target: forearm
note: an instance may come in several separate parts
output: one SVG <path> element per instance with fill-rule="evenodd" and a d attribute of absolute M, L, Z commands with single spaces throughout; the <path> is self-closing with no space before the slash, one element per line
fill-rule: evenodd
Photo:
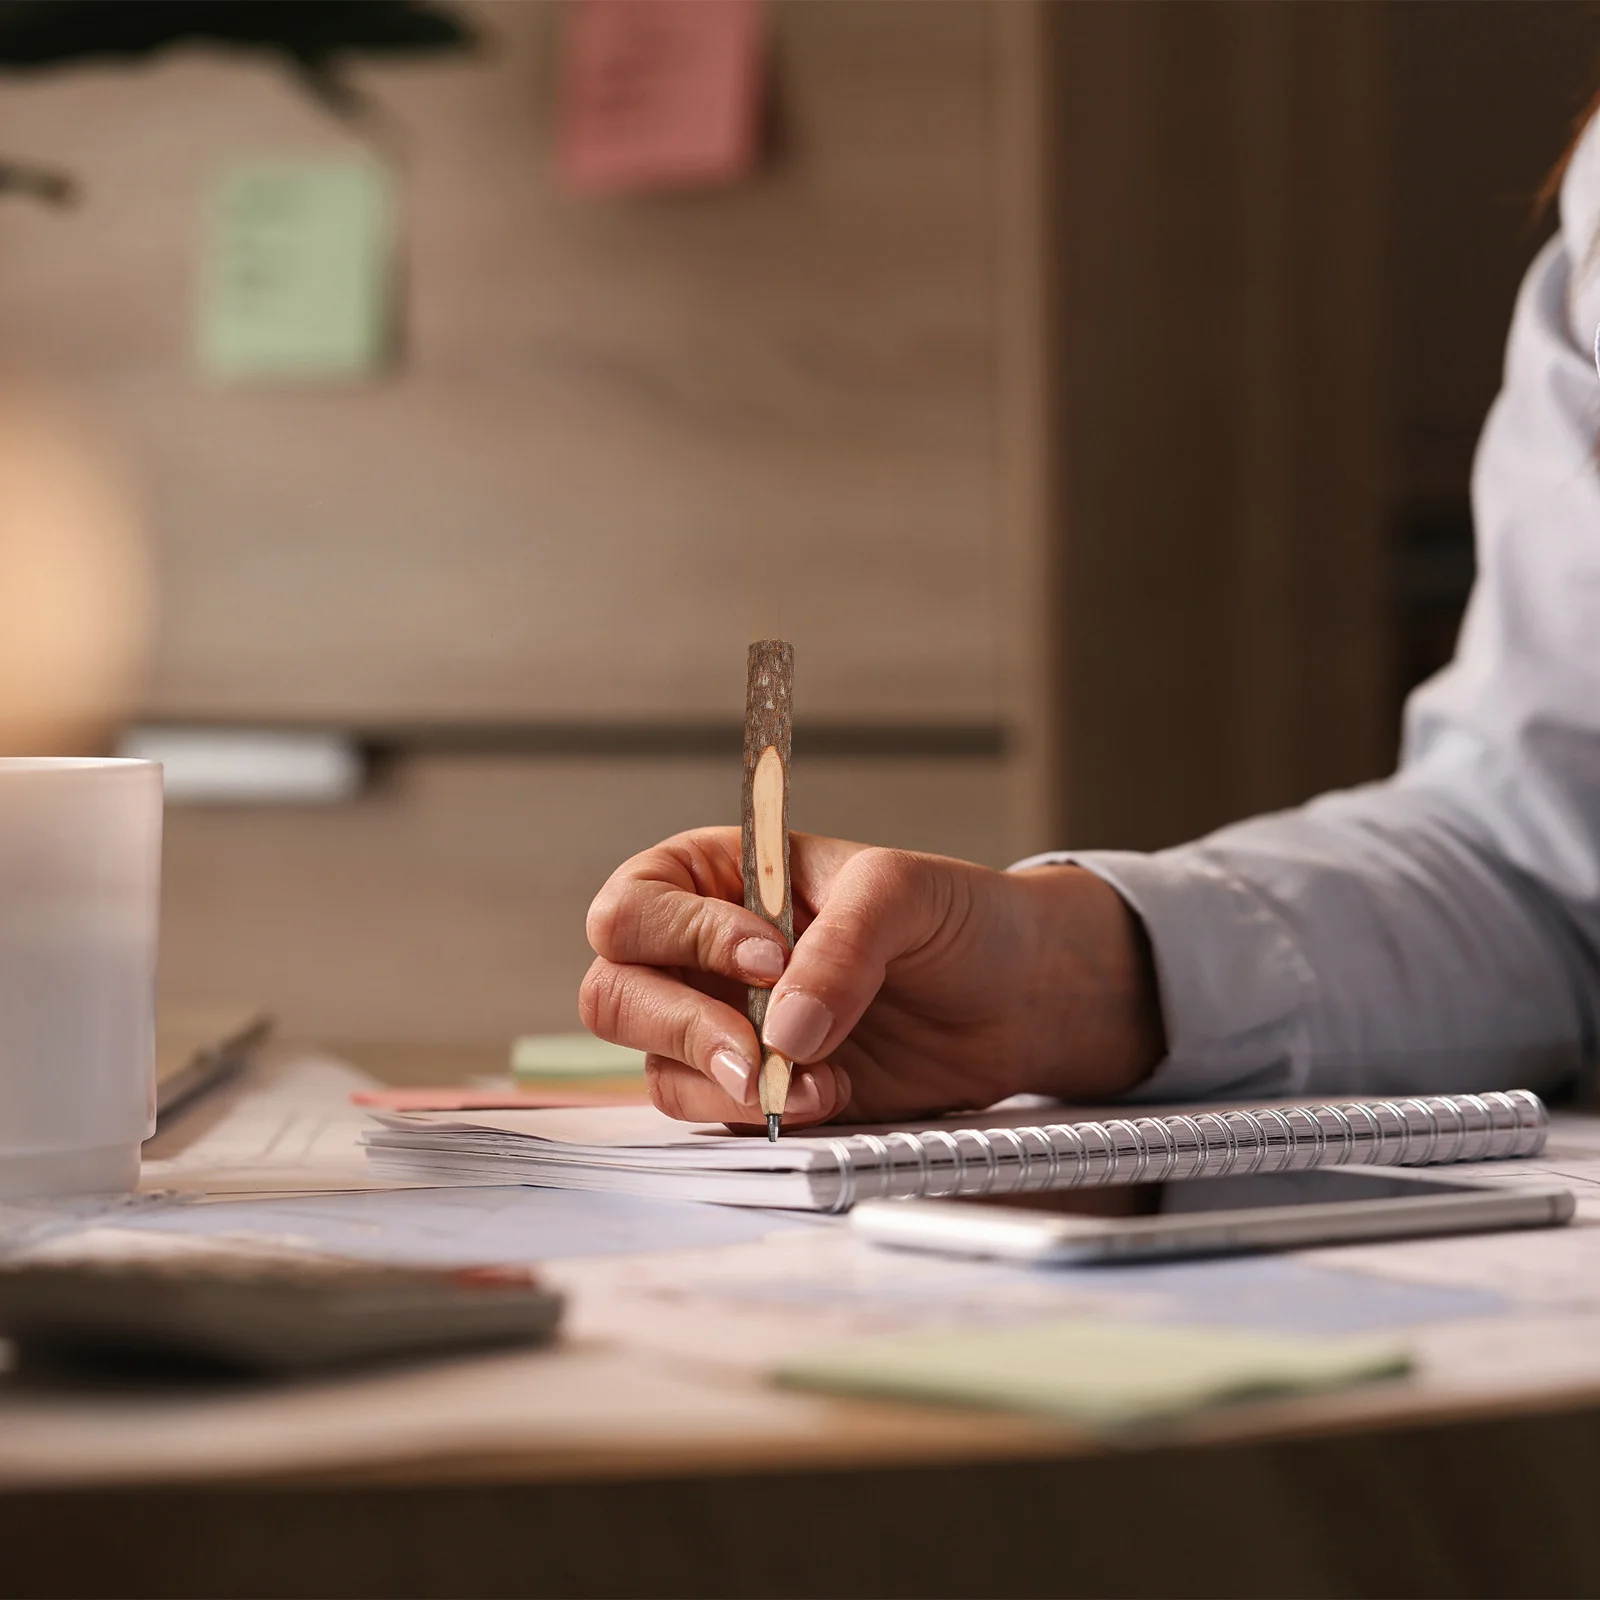
<path fill-rule="evenodd" d="M 1514 1085 L 1549 1088 L 1585 1070 L 1592 1057 L 1600 978 L 1590 937 L 1556 898 L 1479 841 L 1449 803 L 1423 790 L 1387 784 L 1324 799 L 1306 808 L 1241 824 L 1188 846 L 1148 856 L 1094 852 L 1065 856 L 1112 883 L 1139 916 L 1149 937 L 1167 1042 L 1167 1058 L 1134 1094 L 1167 1099 L 1207 1095 L 1463 1090 Z"/>

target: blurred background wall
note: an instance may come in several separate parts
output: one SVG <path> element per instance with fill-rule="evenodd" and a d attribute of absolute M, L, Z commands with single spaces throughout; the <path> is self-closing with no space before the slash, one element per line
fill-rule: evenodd
<path fill-rule="evenodd" d="M 738 182 L 665 192 L 588 194 L 561 181 L 557 142 L 571 6 L 507 0 L 457 8 L 479 39 L 471 53 L 353 66 L 350 78 L 383 114 L 377 133 L 342 123 L 266 62 L 198 50 L 0 78 L 0 151 L 73 173 L 84 193 L 70 210 L 0 195 L 0 384 L 45 383 L 70 396 L 120 454 L 151 539 L 159 620 L 130 714 L 147 727 L 319 729 L 350 738 L 365 775 L 353 797 L 329 804 L 173 804 L 168 813 L 164 994 L 267 1002 L 293 1031 L 331 1039 L 482 1040 L 571 1022 L 587 900 L 617 861 L 679 827 L 735 819 L 744 643 L 780 632 L 797 646 L 796 826 L 1000 863 L 1045 844 L 1151 847 L 1391 766 L 1402 689 L 1447 650 L 1471 568 L 1465 478 L 1519 273 L 1541 238 L 1530 201 L 1600 63 L 1600 16 L 1570 4 L 990 4 L 983 0 L 776 0 L 757 168 Z M 375 153 L 393 172 L 399 206 L 393 358 L 370 378 L 333 384 L 224 382 L 196 356 L 207 208 L 231 163 Z"/>

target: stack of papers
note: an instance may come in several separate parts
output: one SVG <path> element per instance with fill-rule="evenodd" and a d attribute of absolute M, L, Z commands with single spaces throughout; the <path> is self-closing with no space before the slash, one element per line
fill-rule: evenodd
<path fill-rule="evenodd" d="M 1546 1142 L 1547 1112 L 1535 1096 L 1517 1091 L 1487 1097 L 1374 1102 L 1345 1106 L 1297 1101 L 1255 1112 L 1236 1106 L 1212 1107 L 1186 1115 L 1097 1118 L 1095 1111 L 1013 1102 L 927 1123 L 827 1129 L 770 1143 L 755 1130 L 733 1135 L 723 1126 L 678 1123 L 646 1104 L 493 1111 L 388 1112 L 365 1139 L 375 1173 L 417 1182 L 515 1183 L 604 1190 L 650 1197 L 835 1211 L 872 1197 L 978 1195 L 1080 1185 L 1300 1170 L 1321 1165 L 1445 1162 L 1532 1156 Z"/>
<path fill-rule="evenodd" d="M 473 1113 L 469 1119 L 450 1112 L 375 1113 L 377 1125 L 364 1137 L 369 1160 L 377 1176 L 416 1182 L 523 1183 L 631 1194 L 644 1197 L 807 1209 L 830 1209 L 839 1192 L 838 1138 L 787 1137 L 772 1145 L 763 1135 L 733 1135 L 720 1125 L 689 1125 L 669 1118 L 648 1105 Z"/>

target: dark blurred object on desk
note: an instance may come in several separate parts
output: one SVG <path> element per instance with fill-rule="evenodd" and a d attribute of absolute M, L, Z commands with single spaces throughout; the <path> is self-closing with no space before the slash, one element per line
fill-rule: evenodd
<path fill-rule="evenodd" d="M 272 1018 L 258 1008 L 164 1008 L 158 1024 L 156 1047 L 157 1124 L 167 1120 L 201 1094 L 225 1081 L 250 1060 L 272 1031 Z"/>
<path fill-rule="evenodd" d="M 24 1366 L 72 1364 L 280 1373 L 434 1354 L 455 1349 L 544 1342 L 554 1335 L 563 1301 L 526 1268 L 485 1267 L 444 1270 L 349 1261 L 341 1258 L 231 1251 L 208 1251 L 157 1259 L 85 1259 L 17 1264 L 0 1270 L 0 1331 L 18 1345 Z"/>

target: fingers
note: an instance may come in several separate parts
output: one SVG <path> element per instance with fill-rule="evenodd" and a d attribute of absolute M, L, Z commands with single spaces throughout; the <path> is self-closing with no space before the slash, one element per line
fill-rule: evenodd
<path fill-rule="evenodd" d="M 770 985 L 781 975 L 788 955 L 779 935 L 761 917 L 743 908 L 737 867 L 738 829 L 712 829 L 680 836 L 629 860 L 611 876 L 592 904 L 585 927 L 591 945 L 598 955 L 612 964 L 692 968 L 759 985 Z M 727 875 L 731 849 L 733 877 Z"/>
<path fill-rule="evenodd" d="M 817 1062 L 838 1048 L 881 988 L 889 962 L 948 932 L 962 916 L 960 880 L 936 858 L 870 848 L 853 855 L 838 872 L 813 922 L 797 941 L 786 971 L 771 993 L 762 1036 L 768 1047 L 799 1063 Z"/>
<path fill-rule="evenodd" d="M 653 1055 L 647 1059 L 646 1070 L 652 1100 L 665 1114 L 682 1120 L 698 1122 L 721 1122 L 737 1127 L 760 1127 L 765 1123 L 757 1105 L 734 1101 L 695 1069 L 677 1061 Z M 821 1123 L 835 1116 L 850 1102 L 851 1086 L 847 1074 L 826 1062 L 798 1070 L 791 1081 L 784 1117 L 784 1128 L 797 1129 Z"/>
<path fill-rule="evenodd" d="M 579 990 L 579 1010 L 584 1025 L 598 1037 L 687 1065 L 718 1089 L 723 1106 L 744 1106 L 755 1102 L 760 1052 L 748 1018 L 733 1007 L 652 968 L 610 962 L 602 958 L 592 964 Z M 713 1117 L 721 1120 L 726 1113 L 718 1110 Z"/>
<path fill-rule="evenodd" d="M 781 974 L 788 954 L 770 923 L 743 908 L 739 829 L 708 828 L 681 834 L 630 859 L 615 871 L 592 903 L 585 927 L 596 954 L 616 963 L 692 968 L 759 985 L 772 985 Z M 865 848 L 848 842 L 797 833 L 790 835 L 797 923 L 803 928 L 810 908 L 824 904 L 841 869 Z"/>
<path fill-rule="evenodd" d="M 653 1102 L 668 1114 L 685 1120 L 760 1125 L 764 1120 L 757 1103 L 759 1050 L 747 1019 L 733 1008 L 654 969 L 622 966 L 596 959 L 580 988 L 580 1012 L 585 1025 L 599 1037 L 647 1051 L 646 1070 Z M 828 1120 L 848 1103 L 852 1089 L 847 1075 L 834 1066 L 823 1064 L 797 1071 L 790 1085 L 784 1125 L 808 1125 Z"/>
<path fill-rule="evenodd" d="M 800 834 L 790 836 L 797 921 L 805 930 L 795 952 L 809 952 L 798 982 L 783 973 L 792 956 L 768 922 L 743 908 L 739 829 L 719 828 L 685 833 L 629 860 L 611 876 L 590 908 L 585 930 L 597 955 L 579 992 L 582 1021 L 596 1036 L 646 1051 L 652 1098 L 668 1114 L 689 1119 L 758 1126 L 759 1044 L 742 1011 L 714 992 L 722 982 L 777 986 L 788 997 L 775 1033 L 769 1008 L 767 1033 L 773 1049 L 810 1066 L 791 1082 L 784 1122 L 805 1127 L 837 1115 L 851 1100 L 849 1076 L 821 1057 L 848 1033 L 882 982 L 886 962 L 903 951 L 925 921 L 907 866 L 923 859 Z M 821 908 L 808 928 L 804 917 Z"/>

